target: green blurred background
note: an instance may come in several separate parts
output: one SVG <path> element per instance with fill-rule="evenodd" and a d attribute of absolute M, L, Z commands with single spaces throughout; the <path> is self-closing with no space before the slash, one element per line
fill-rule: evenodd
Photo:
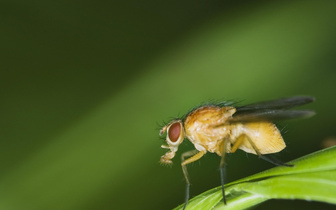
<path fill-rule="evenodd" d="M 0 111 L 0 209 L 22 210 L 69 209 L 171 209 L 184 201 L 184 183 L 179 156 L 182 150 L 188 150 L 193 146 L 187 143 L 182 145 L 172 167 L 161 166 L 158 160 L 167 151 L 159 147 L 163 142 L 158 136 L 159 124 L 184 113 L 194 106 L 207 101 L 233 99 L 246 103 L 294 95 L 313 95 L 318 101 L 305 107 L 316 110 L 317 115 L 308 120 L 289 121 L 281 124 L 288 147 L 277 156 L 281 160 L 288 161 L 320 149 L 324 140 L 336 136 L 334 121 L 336 102 L 336 1 L 327 0 L 317 1 L 262 1 L 134 1 L 43 1 L 1 0 L 0 5 L 0 90 L 1 96 Z M 218 169 L 219 156 L 208 154 L 204 158 L 188 167 L 192 182 L 191 197 L 221 184 Z M 270 164 L 239 151 L 229 156 L 227 180 L 231 181 L 274 167 Z M 265 202 L 255 209 L 335 208 L 331 205 L 314 202 L 282 200 Z"/>

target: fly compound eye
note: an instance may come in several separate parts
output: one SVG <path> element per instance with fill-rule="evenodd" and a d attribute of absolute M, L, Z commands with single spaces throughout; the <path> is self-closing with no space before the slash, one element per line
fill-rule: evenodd
<path fill-rule="evenodd" d="M 167 133 L 167 137 L 168 143 L 175 144 L 179 144 L 180 142 L 183 138 L 183 133 L 182 126 L 181 122 L 173 122 L 169 127 Z"/>
<path fill-rule="evenodd" d="M 180 123 L 176 122 L 177 123 L 173 123 L 170 127 L 168 133 L 169 138 L 171 142 L 176 142 L 179 138 L 181 131 L 181 127 Z"/>

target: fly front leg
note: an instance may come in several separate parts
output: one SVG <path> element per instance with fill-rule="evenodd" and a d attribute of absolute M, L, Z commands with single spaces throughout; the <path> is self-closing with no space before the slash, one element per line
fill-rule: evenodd
<path fill-rule="evenodd" d="M 181 164 L 183 172 L 186 182 L 186 186 L 185 203 L 183 209 L 185 209 L 187 205 L 189 198 L 189 193 L 190 183 L 189 176 L 188 174 L 186 165 L 190 163 L 194 162 L 198 160 L 206 153 L 205 151 L 201 151 L 193 150 L 194 151 L 189 151 L 182 154 L 181 156 L 182 162 Z M 189 156 L 193 156 L 189 158 L 185 160 L 186 156 L 187 158 Z"/>

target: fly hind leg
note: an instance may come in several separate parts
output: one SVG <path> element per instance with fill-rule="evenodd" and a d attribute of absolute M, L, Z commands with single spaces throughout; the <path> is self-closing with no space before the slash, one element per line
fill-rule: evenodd
<path fill-rule="evenodd" d="M 278 166 L 280 165 L 283 166 L 292 167 L 294 166 L 289 164 L 283 163 L 283 162 L 273 158 L 274 159 L 272 159 L 261 154 L 257 147 L 256 146 L 253 142 L 246 134 L 243 134 L 239 136 L 236 141 L 232 147 L 232 148 L 231 152 L 234 153 L 241 145 L 244 141 L 245 139 L 249 142 L 253 149 L 255 151 L 259 158 L 260 158 L 266 161 Z"/>
<path fill-rule="evenodd" d="M 261 155 L 260 158 L 277 166 L 281 166 L 292 167 L 295 165 L 285 163 L 277 159 L 268 157 Z"/>

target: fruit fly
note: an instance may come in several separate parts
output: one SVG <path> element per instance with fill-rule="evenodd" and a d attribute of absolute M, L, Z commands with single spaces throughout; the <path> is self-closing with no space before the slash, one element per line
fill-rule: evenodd
<path fill-rule="evenodd" d="M 162 145 L 161 147 L 169 150 L 165 155 L 161 156 L 160 162 L 166 164 L 171 164 L 180 144 L 181 144 L 186 137 L 194 146 L 195 150 L 189 151 L 182 154 L 181 159 L 182 170 L 186 181 L 186 192 L 184 210 L 189 200 L 189 191 L 190 183 L 187 169 L 187 165 L 200 159 L 208 152 L 221 156 L 220 167 L 221 182 L 224 204 L 226 204 L 224 185 L 225 155 L 228 153 L 233 153 L 238 149 L 257 155 L 261 158 L 276 165 L 293 166 L 267 158 L 264 154 L 270 154 L 279 152 L 285 148 L 286 146 L 279 130 L 273 122 L 275 121 L 312 116 L 315 112 L 308 110 L 287 110 L 293 107 L 306 104 L 314 101 L 314 97 L 300 96 L 285 98 L 270 101 L 266 101 L 238 107 L 234 107 L 232 104 L 223 102 L 218 104 L 201 106 L 192 110 L 183 117 L 172 121 L 163 127 L 160 131 L 160 136 L 167 132 L 166 141 L 167 145 Z"/>

